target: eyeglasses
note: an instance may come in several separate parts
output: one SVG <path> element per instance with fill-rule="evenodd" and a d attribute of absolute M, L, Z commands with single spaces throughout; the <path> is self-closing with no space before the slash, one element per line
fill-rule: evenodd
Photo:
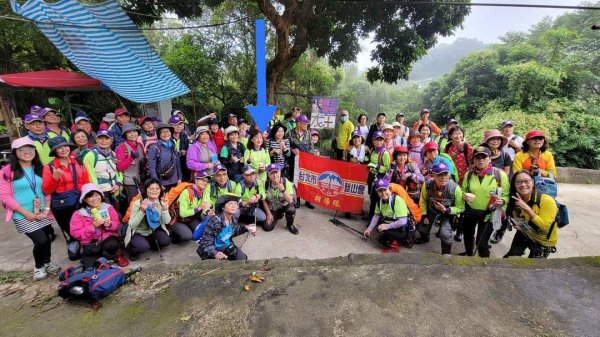
<path fill-rule="evenodd" d="M 35 148 L 33 147 L 28 146 L 24 146 L 17 149 L 17 152 L 24 153 L 28 153 L 26 152 L 32 153 L 30 152 L 35 152 Z"/>
<path fill-rule="evenodd" d="M 530 184 L 533 180 L 534 179 L 526 179 L 522 180 L 517 180 L 515 181 L 515 185 L 526 185 Z"/>

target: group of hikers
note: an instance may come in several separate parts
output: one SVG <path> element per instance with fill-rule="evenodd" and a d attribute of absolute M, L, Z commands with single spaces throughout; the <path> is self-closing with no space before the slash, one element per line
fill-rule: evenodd
<path fill-rule="evenodd" d="M 78 111 L 70 128 L 61 125 L 60 115 L 55 109 L 33 106 L 23 120 L 26 135 L 13 141 L 9 163 L 0 171 L 0 198 L 6 209 L 6 221 L 13 221 L 18 232 L 27 235 L 33 241 L 34 279 L 40 280 L 60 271 L 60 267 L 51 262 L 51 242 L 57 237 L 51 224 L 56 221 L 68 245 L 69 257 L 90 267 L 101 256 L 123 267 L 149 250 L 160 250 L 170 244 L 194 240 L 199 242 L 197 252 L 202 259 L 234 260 L 247 259 L 246 255 L 231 239 L 247 231 L 255 232 L 257 226 L 270 232 L 284 216 L 286 228 L 293 234 L 300 233 L 294 221 L 297 208 L 301 206 L 293 181 L 295 157 L 302 151 L 318 155 L 319 132 L 309 129 L 310 120 L 295 106 L 287 115 L 275 115 L 265 132 L 234 114 L 228 114 L 226 122 L 221 122 L 213 112 L 190 125 L 182 111 L 174 109 L 167 123 L 152 117 L 133 118 L 128 110 L 121 108 L 105 115 L 96 132 L 87 113 Z M 364 234 L 367 238 L 376 227 L 386 251 L 398 251 L 399 244 L 428 243 L 432 225 L 438 225 L 443 254 L 450 254 L 452 240 L 464 241 L 466 255 L 490 256 L 490 243 L 498 242 L 509 225 L 507 218 L 521 219 L 510 224 L 518 230 L 507 256 L 521 256 L 528 247 L 531 257 L 547 257 L 556 244 L 557 234 L 552 222 L 556 213 L 554 198 L 535 190 L 534 178 L 556 176 L 556 169 L 543 132 L 532 130 L 523 139 L 512 134 L 514 124 L 510 121 L 503 122 L 499 130 L 487 130 L 482 144 L 474 147 L 465 142 L 463 131 L 452 118 L 441 131 L 429 118 L 429 111 L 424 109 L 419 120 L 410 128 L 403 124 L 404 114 L 399 113 L 391 126 L 385 123 L 386 114 L 380 113 L 375 124 L 369 126 L 365 115 L 359 116 L 356 128 L 348 119 L 348 112 L 342 109 L 334 149 L 337 159 L 368 165 L 370 172 L 368 184 L 371 202 L 370 210 L 362 216 L 369 221 Z M 505 211 L 500 229 L 490 225 L 496 209 Z M 305 200 L 304 206 L 313 210 L 314 205 Z"/>

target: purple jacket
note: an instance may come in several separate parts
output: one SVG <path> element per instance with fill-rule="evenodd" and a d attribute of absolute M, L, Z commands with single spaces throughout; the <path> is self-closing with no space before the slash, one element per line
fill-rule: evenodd
<path fill-rule="evenodd" d="M 186 154 L 186 162 L 187 166 L 190 170 L 195 172 L 199 172 L 205 169 L 207 164 L 211 163 L 211 160 L 205 161 L 201 160 L 202 156 L 202 152 L 200 143 L 196 140 L 189 148 Z M 211 155 L 214 154 L 218 156 L 217 148 L 215 144 L 212 140 L 209 140 L 206 147 L 211 151 Z"/>

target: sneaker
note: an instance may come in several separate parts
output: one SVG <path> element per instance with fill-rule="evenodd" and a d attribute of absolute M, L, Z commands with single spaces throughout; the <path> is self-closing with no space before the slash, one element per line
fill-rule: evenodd
<path fill-rule="evenodd" d="M 62 269 L 59 265 L 52 263 L 49 262 L 44 265 L 44 268 L 47 273 L 58 274 Z"/>
<path fill-rule="evenodd" d="M 494 231 L 491 236 L 490 241 L 491 244 L 495 244 L 499 243 L 502 239 L 504 234 L 504 232 L 500 231 Z"/>
<path fill-rule="evenodd" d="M 390 247 L 392 251 L 393 252 L 397 253 L 400 252 L 400 247 L 397 241 L 395 240 L 391 243 Z"/>
<path fill-rule="evenodd" d="M 305 206 L 310 209 L 315 209 L 315 206 L 309 202 L 305 202 Z"/>
<path fill-rule="evenodd" d="M 35 268 L 33 274 L 33 279 L 36 281 L 42 280 L 47 278 L 48 277 L 48 273 L 47 273 L 45 268 L 43 267 L 41 268 Z"/>
<path fill-rule="evenodd" d="M 115 258 L 115 263 L 120 267 L 124 267 L 128 265 L 129 265 L 129 260 L 122 255 L 117 255 Z"/>
<path fill-rule="evenodd" d="M 299 234 L 299 232 L 297 228 L 292 224 L 290 225 L 287 226 L 287 227 L 290 232 L 295 235 Z"/>

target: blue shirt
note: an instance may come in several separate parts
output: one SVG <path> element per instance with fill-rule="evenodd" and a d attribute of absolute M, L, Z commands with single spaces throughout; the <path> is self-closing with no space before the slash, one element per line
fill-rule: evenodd
<path fill-rule="evenodd" d="M 219 250 L 224 247 L 227 247 L 234 243 L 231 240 L 231 239 L 234 233 L 234 226 L 230 225 L 224 227 L 220 233 L 215 237 L 215 247 Z"/>
<path fill-rule="evenodd" d="M 41 210 L 43 210 L 45 206 L 44 201 L 44 196 L 42 190 L 42 177 L 35 175 L 33 167 L 24 169 L 24 176 L 21 178 L 12 182 L 13 192 L 13 196 L 18 203 L 26 210 L 33 212 L 34 199 L 36 196 L 41 199 Z M 20 213 L 15 211 L 12 218 L 14 220 L 20 220 L 26 217 Z M 35 193 L 30 182 L 32 183 L 35 181 Z"/>

